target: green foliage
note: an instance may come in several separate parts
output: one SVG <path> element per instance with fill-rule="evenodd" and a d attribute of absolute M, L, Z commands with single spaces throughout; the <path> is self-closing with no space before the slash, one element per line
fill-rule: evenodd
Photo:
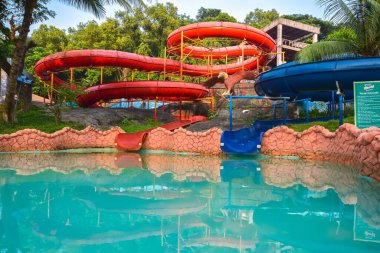
<path fill-rule="evenodd" d="M 25 62 L 25 69 L 26 69 L 28 73 L 35 74 L 34 72 L 34 67 L 37 62 L 42 58 L 48 55 L 53 53 L 55 51 L 50 50 L 45 47 L 34 47 L 28 51 L 26 55 Z M 37 76 L 35 75 L 34 76 L 37 78 Z"/>
<path fill-rule="evenodd" d="M 33 31 L 32 35 L 31 33 L 31 38 L 33 42 L 37 44 L 38 47 L 42 48 L 47 51 L 52 52 L 57 52 L 62 51 L 67 47 L 68 39 L 64 30 L 62 30 L 53 26 L 48 26 L 45 24 L 41 24 L 39 28 Z"/>
<path fill-rule="evenodd" d="M 349 56 L 356 55 L 357 50 L 354 44 L 347 41 L 341 40 L 326 40 L 316 43 L 312 44 L 306 47 L 296 54 L 296 60 L 303 62 L 310 62 L 330 59 L 339 58 L 345 56 L 349 53 Z"/>
<path fill-rule="evenodd" d="M 153 128 L 160 126 L 161 124 L 157 122 L 156 123 L 151 119 L 147 119 L 144 125 L 136 121 L 125 118 L 119 126 L 126 132 L 137 132 Z"/>
<path fill-rule="evenodd" d="M 331 116 L 331 113 L 327 110 L 325 110 L 321 111 L 316 108 L 311 109 L 313 110 L 309 110 L 309 118 L 313 118 L 326 117 Z M 299 118 L 303 119 L 306 118 L 306 110 L 300 110 L 299 113 Z"/>
<path fill-rule="evenodd" d="M 196 20 L 200 22 L 205 21 L 209 19 L 216 18 L 221 12 L 221 10 L 219 9 L 207 8 L 201 7 L 198 11 L 196 16 Z"/>
<path fill-rule="evenodd" d="M 232 22 L 237 22 L 236 18 L 233 17 L 228 14 L 229 13 L 223 12 L 219 9 L 209 9 L 202 7 L 198 10 L 198 12 L 196 16 L 196 21 L 199 22 L 213 21 Z"/>
<path fill-rule="evenodd" d="M 244 22 L 249 25 L 258 28 L 262 28 L 271 23 L 271 22 L 279 17 L 279 13 L 274 9 L 265 11 L 259 8 L 256 8 L 255 10 L 248 13 L 245 18 Z"/>
<path fill-rule="evenodd" d="M 34 106 L 33 105 L 32 109 L 27 112 L 18 112 L 17 116 L 18 120 L 17 124 L 9 124 L 4 122 L 2 118 L 0 118 L 0 134 L 7 134 L 15 132 L 20 130 L 29 128 L 30 129 L 37 129 L 44 132 L 48 133 L 52 133 L 61 129 L 66 126 L 74 128 L 79 130 L 85 128 L 82 126 L 77 124 L 71 123 L 55 123 L 54 117 L 43 108 Z"/>
<path fill-rule="evenodd" d="M 343 27 L 339 29 L 334 31 L 327 36 L 326 39 L 327 40 L 339 40 L 355 42 L 358 38 L 357 39 L 357 35 L 353 29 L 345 27 Z"/>
<path fill-rule="evenodd" d="M 376 56 L 380 55 L 380 2 L 372 0 L 352 0 L 348 1 L 336 0 L 318 0 L 318 3 L 325 8 L 325 14 L 333 24 L 341 26 L 339 30 L 329 36 L 327 40 L 316 43 L 305 48 L 297 55 L 297 59 L 302 62 L 316 61 L 334 58 L 338 58 L 355 55 L 358 56 Z"/>
<path fill-rule="evenodd" d="M 319 125 L 322 126 L 331 131 L 334 131 L 338 129 L 339 127 L 339 120 L 330 120 L 332 121 L 322 122 L 314 122 L 303 124 L 298 124 L 288 125 L 288 127 L 295 130 L 296 131 L 301 132 L 313 126 Z M 349 123 L 354 124 L 354 117 L 348 117 L 344 119 L 344 123 Z"/>
<path fill-rule="evenodd" d="M 214 119 L 217 115 L 216 112 L 210 109 L 209 109 L 207 113 L 207 116 L 209 120 L 210 120 Z"/>

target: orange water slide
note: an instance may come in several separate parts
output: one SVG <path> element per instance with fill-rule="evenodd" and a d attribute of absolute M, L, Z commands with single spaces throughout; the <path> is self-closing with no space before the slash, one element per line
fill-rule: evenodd
<path fill-rule="evenodd" d="M 232 74 L 241 71 L 254 69 L 258 65 L 264 65 L 275 57 L 276 46 L 274 41 L 269 35 L 258 29 L 242 24 L 226 22 L 204 22 L 184 26 L 174 31 L 168 36 L 167 45 L 168 50 L 180 56 L 181 61 L 145 56 L 132 53 L 109 50 L 76 50 L 57 53 L 45 57 L 35 64 L 35 72 L 43 81 L 58 84 L 65 84 L 55 73 L 73 68 L 94 67 L 121 67 L 146 71 L 170 73 L 181 73 L 181 75 L 198 76 L 216 76 L 221 72 Z M 101 100 L 124 98 L 157 99 L 168 101 L 194 100 L 208 96 L 208 90 L 199 84 L 162 80 L 164 81 L 126 81 L 102 84 L 88 88 L 85 94 L 78 96 L 77 101 L 79 106 L 89 106 Z M 122 150 L 139 150 L 145 137 L 152 129 L 135 133 L 117 135 L 115 142 L 115 147 Z M 216 48 L 208 48 L 200 46 L 187 46 L 188 43 L 213 38 L 223 38 L 241 41 L 238 45 Z M 183 59 L 184 55 L 195 58 L 200 58 L 219 59 L 235 57 L 237 61 L 220 65 L 192 65 L 184 63 Z M 190 121 L 180 121 L 161 126 L 169 130 L 173 130 L 205 119 L 195 118 Z"/>
<path fill-rule="evenodd" d="M 167 48 L 180 55 L 182 45 L 193 40 L 199 40 L 216 37 L 230 38 L 243 41 L 240 45 L 218 48 L 209 48 L 197 46 L 184 46 L 182 53 L 191 57 L 200 58 L 210 55 L 215 59 L 226 57 L 237 57 L 242 55 L 249 58 L 243 61 L 220 65 L 214 65 L 208 66 L 187 64 L 176 60 L 145 56 L 132 53 L 112 50 L 77 50 L 61 52 L 44 57 L 34 66 L 37 74 L 43 81 L 50 82 L 53 76 L 53 84 L 61 84 L 65 83 L 60 79 L 54 73 L 72 68 L 93 67 L 103 67 L 107 66 L 137 69 L 142 71 L 165 72 L 169 73 L 180 72 L 184 75 L 194 76 L 217 75 L 221 72 L 232 74 L 243 69 L 248 70 L 254 68 L 259 64 L 264 65 L 274 57 L 270 53 L 275 52 L 275 42 L 269 35 L 255 28 L 241 24 L 226 22 L 203 22 L 182 27 L 172 32 L 168 37 Z M 78 105 L 83 106 L 88 106 L 100 100 L 120 98 L 154 98 L 168 100 L 195 99 L 206 97 L 208 93 L 207 89 L 198 84 L 191 83 L 164 81 L 137 81 L 128 82 L 124 81 L 114 83 L 98 85 L 87 89 L 85 94 L 78 97 Z"/>

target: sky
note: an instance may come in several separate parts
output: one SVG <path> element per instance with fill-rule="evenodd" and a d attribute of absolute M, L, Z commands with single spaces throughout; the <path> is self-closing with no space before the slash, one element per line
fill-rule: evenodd
<path fill-rule="evenodd" d="M 242 22 L 247 14 L 256 8 L 260 8 L 265 10 L 269 10 L 274 8 L 281 14 L 309 14 L 323 19 L 323 10 L 317 5 L 315 0 L 168 0 L 151 0 L 151 4 L 158 2 L 160 3 L 171 2 L 178 7 L 179 14 L 186 14 L 195 19 L 197 12 L 200 7 L 209 8 L 217 8 L 235 17 L 238 21 Z M 55 26 L 61 29 L 66 29 L 70 27 L 74 27 L 81 22 L 86 22 L 90 20 L 95 20 L 99 22 L 104 21 L 95 18 L 95 16 L 89 13 L 77 10 L 74 8 L 63 4 L 56 0 L 54 0 L 49 3 L 48 7 L 56 12 L 56 17 L 48 20 L 43 23 Z M 117 5 L 107 6 L 107 17 L 112 17 L 116 11 L 121 9 L 121 7 Z M 31 26 L 32 30 L 37 29 L 41 23 Z"/>

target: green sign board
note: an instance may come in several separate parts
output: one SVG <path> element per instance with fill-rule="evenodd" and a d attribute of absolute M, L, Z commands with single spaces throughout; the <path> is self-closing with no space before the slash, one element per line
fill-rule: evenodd
<path fill-rule="evenodd" d="M 365 128 L 373 126 L 380 127 L 380 81 L 370 81 L 366 82 L 354 82 L 354 90 L 355 112 L 355 123 L 358 128 Z"/>

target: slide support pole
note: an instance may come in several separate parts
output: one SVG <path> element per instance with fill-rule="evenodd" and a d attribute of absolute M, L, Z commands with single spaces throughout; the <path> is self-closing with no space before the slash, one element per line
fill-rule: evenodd
<path fill-rule="evenodd" d="M 286 121 L 287 115 L 286 117 L 287 110 L 286 105 L 287 107 L 287 102 L 285 98 L 283 101 L 283 124 L 286 125 Z"/>
<path fill-rule="evenodd" d="M 340 95 L 339 98 L 339 125 L 342 125 L 343 123 L 343 98 L 344 100 L 343 96 Z"/>
<path fill-rule="evenodd" d="M 232 123 L 233 119 L 233 101 L 232 96 L 229 96 L 229 103 L 230 101 L 229 106 L 230 126 L 230 131 L 232 131 L 233 127 L 233 121 Z"/>
<path fill-rule="evenodd" d="M 335 91 L 331 91 L 333 92 L 331 93 L 332 97 L 331 97 L 332 99 L 331 104 L 332 118 L 335 119 Z"/>
<path fill-rule="evenodd" d="M 53 102 L 53 94 L 54 78 L 54 74 L 55 73 L 51 72 L 50 92 L 50 106 L 52 106 Z"/>

